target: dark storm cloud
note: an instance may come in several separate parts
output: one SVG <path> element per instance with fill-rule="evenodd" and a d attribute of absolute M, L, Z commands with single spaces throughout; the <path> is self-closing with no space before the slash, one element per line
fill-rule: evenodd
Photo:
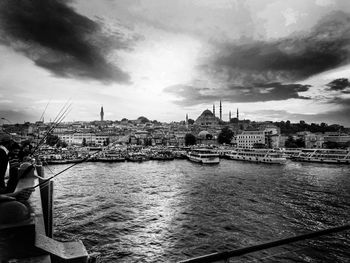
<path fill-rule="evenodd" d="M 311 87 L 310 85 L 294 84 L 284 84 L 277 82 L 269 83 L 255 84 L 251 86 L 231 86 L 225 89 L 221 90 L 219 94 L 216 90 L 211 90 L 206 88 L 202 88 L 191 86 L 177 85 L 166 88 L 164 91 L 177 95 L 181 99 L 174 102 L 180 105 L 187 106 L 196 105 L 205 103 L 210 105 L 213 101 L 222 100 L 232 102 L 255 102 L 272 101 L 285 100 L 293 98 L 300 99 L 310 99 L 310 98 L 299 95 L 299 92 L 305 92 Z"/>
<path fill-rule="evenodd" d="M 60 0 L 2 0 L 0 3 L 0 39 L 2 43 L 11 46 L 16 50 L 22 52 L 31 59 L 39 66 L 49 70 L 59 76 L 69 77 L 90 78 L 100 80 L 104 82 L 116 81 L 125 83 L 129 81 L 129 75 L 116 66 L 107 61 L 106 56 L 112 48 L 123 47 L 124 43 L 116 36 L 113 37 L 105 35 L 98 24 L 90 19 L 75 12 L 75 10 L 66 4 L 70 1 Z"/>
<path fill-rule="evenodd" d="M 318 73 L 340 66 L 349 62 L 350 46 L 350 15 L 342 12 L 335 12 L 321 20 L 311 31 L 302 35 L 293 35 L 287 38 L 273 41 L 258 41 L 249 43 L 239 44 L 226 43 L 212 61 L 212 67 L 227 70 L 230 76 L 228 81 L 240 81 L 245 84 L 249 81 L 249 77 L 254 81 L 258 78 L 271 82 L 275 81 L 292 82 L 304 79 Z M 241 74 L 244 77 L 243 81 L 239 79 Z"/>
<path fill-rule="evenodd" d="M 230 97 L 230 101 L 237 102 L 251 102 L 272 101 L 285 100 L 293 98 L 300 99 L 310 99 L 310 98 L 299 95 L 299 92 L 304 92 L 308 90 L 311 86 L 310 85 L 294 84 L 284 84 L 277 82 L 272 83 L 258 84 L 253 84 L 253 86 L 231 86 L 230 89 L 234 92 Z"/>
<path fill-rule="evenodd" d="M 262 116 L 267 119 L 290 120 L 293 122 L 297 122 L 303 120 L 309 123 L 319 123 L 324 122 L 330 124 L 336 124 L 343 123 L 346 127 L 350 127 L 350 121 L 349 117 L 350 113 L 350 99 L 346 100 L 342 100 L 341 103 L 342 107 L 339 109 L 332 109 L 334 105 L 330 104 L 328 111 L 321 112 L 316 114 L 307 114 L 291 113 L 284 110 L 261 110 L 254 112 L 249 112 L 249 115 L 253 115 Z"/>
<path fill-rule="evenodd" d="M 184 106 L 191 106 L 206 103 L 210 103 L 210 104 L 214 101 L 220 99 L 219 96 L 208 89 L 187 85 L 175 85 L 166 88 L 162 91 L 174 94 L 180 98 L 180 99 L 175 101 L 175 103 Z M 208 92 L 211 94 L 206 94 L 204 93 Z"/>
<path fill-rule="evenodd" d="M 349 93 L 349 91 L 345 91 L 346 88 L 350 88 L 350 83 L 348 79 L 346 78 L 338 78 L 340 79 L 336 79 L 327 84 L 326 86 L 330 87 L 329 90 L 341 91 L 345 93 Z"/>

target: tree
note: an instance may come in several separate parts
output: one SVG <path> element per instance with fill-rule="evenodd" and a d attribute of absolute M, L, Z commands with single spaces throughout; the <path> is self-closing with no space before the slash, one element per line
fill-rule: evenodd
<path fill-rule="evenodd" d="M 298 148 L 304 148 L 305 146 L 305 142 L 302 138 L 298 138 L 295 142 L 295 144 L 296 144 Z"/>
<path fill-rule="evenodd" d="M 149 121 L 146 117 L 142 116 L 138 118 L 138 122 L 139 120 L 141 124 L 142 122 L 143 124 L 149 122 Z"/>
<path fill-rule="evenodd" d="M 57 147 L 60 147 L 65 148 L 69 145 L 64 141 L 59 140 L 58 144 L 57 142 Z"/>
<path fill-rule="evenodd" d="M 225 144 L 230 144 L 232 139 L 234 135 L 233 131 L 228 128 L 230 127 L 224 127 L 221 131 L 219 135 L 218 136 L 218 141 L 220 144 L 227 143 Z"/>
<path fill-rule="evenodd" d="M 211 140 L 213 137 L 213 135 L 211 134 L 206 134 L 206 138 L 207 140 Z"/>
<path fill-rule="evenodd" d="M 329 141 L 324 143 L 324 147 L 330 149 L 335 149 L 340 148 L 340 145 L 336 142 Z"/>
<path fill-rule="evenodd" d="M 292 136 L 289 136 L 285 143 L 285 147 L 288 148 L 301 148 L 305 147 L 305 141 L 301 138 L 297 138 L 299 139 L 294 140 Z"/>
<path fill-rule="evenodd" d="M 189 133 L 185 135 L 185 144 L 186 146 L 191 145 L 195 145 L 196 143 L 196 137 L 192 134 Z"/>
<path fill-rule="evenodd" d="M 86 138 L 83 138 L 82 142 L 82 146 L 86 146 L 88 144 L 86 142 Z"/>
<path fill-rule="evenodd" d="M 54 146 L 60 141 L 59 137 L 55 135 L 49 134 L 46 139 L 46 144 L 51 145 L 49 146 Z"/>
<path fill-rule="evenodd" d="M 188 119 L 188 123 L 189 125 L 193 125 L 195 121 L 192 119 Z"/>

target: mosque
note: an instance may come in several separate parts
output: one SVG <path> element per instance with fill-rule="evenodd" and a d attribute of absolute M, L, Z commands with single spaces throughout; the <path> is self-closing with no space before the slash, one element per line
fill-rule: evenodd
<path fill-rule="evenodd" d="M 222 103 L 220 100 L 219 111 L 219 117 L 216 117 L 215 112 L 215 106 L 213 103 L 213 111 L 211 111 L 208 109 L 202 112 L 202 114 L 196 119 L 195 124 L 199 126 L 203 126 L 214 127 L 219 125 L 223 123 L 222 116 Z M 232 121 L 231 120 L 231 110 L 229 113 L 229 118 L 228 122 Z M 238 108 L 237 110 L 237 118 L 234 118 L 238 120 Z"/>

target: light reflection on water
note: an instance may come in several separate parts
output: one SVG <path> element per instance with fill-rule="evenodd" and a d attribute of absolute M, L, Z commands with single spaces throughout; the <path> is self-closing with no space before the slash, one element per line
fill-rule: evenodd
<path fill-rule="evenodd" d="M 283 166 L 222 160 L 220 164 L 215 166 L 203 166 L 184 160 L 176 160 L 168 162 L 149 161 L 142 163 L 87 163 L 79 165 L 59 176 L 55 181 L 55 238 L 63 240 L 81 239 L 90 252 L 100 252 L 102 262 L 174 262 L 199 255 L 237 248 L 346 223 L 349 219 L 350 205 L 350 166 L 298 163 L 290 162 Z M 349 258 L 350 244 L 344 233 L 318 241 L 310 241 L 282 248 L 271 252 L 290 251 L 304 247 L 304 250 L 273 258 L 278 262 L 344 262 L 343 258 Z M 268 251 L 250 256 L 246 259 L 258 258 L 262 259 Z M 49 167 L 56 172 L 62 170 L 65 166 L 61 165 Z M 327 247 L 328 252 L 318 251 Z"/>

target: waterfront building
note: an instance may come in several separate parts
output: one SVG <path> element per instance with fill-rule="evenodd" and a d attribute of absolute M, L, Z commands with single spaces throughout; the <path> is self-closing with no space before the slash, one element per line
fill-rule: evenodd
<path fill-rule="evenodd" d="M 58 132 L 60 133 L 55 133 L 53 134 L 59 137 L 61 141 L 65 142 L 69 145 L 82 145 L 84 140 L 86 144 L 100 145 L 103 145 L 107 140 L 112 141 L 111 134 L 100 132 L 101 133 L 89 132 Z"/>
<path fill-rule="evenodd" d="M 322 148 L 325 141 L 324 140 L 324 135 L 320 133 L 307 133 L 309 134 L 305 134 L 303 138 L 305 143 L 305 148 Z"/>
<path fill-rule="evenodd" d="M 237 135 L 236 139 L 237 147 L 240 148 L 252 148 L 257 144 L 262 145 L 266 145 L 266 135 L 264 131 L 261 131 L 256 130 L 252 131 L 243 131 L 241 134 Z"/>
<path fill-rule="evenodd" d="M 327 132 L 324 136 L 324 143 L 331 142 L 337 143 L 338 144 L 344 146 L 348 145 L 349 147 L 350 139 L 350 135 L 346 134 L 335 133 Z"/>

